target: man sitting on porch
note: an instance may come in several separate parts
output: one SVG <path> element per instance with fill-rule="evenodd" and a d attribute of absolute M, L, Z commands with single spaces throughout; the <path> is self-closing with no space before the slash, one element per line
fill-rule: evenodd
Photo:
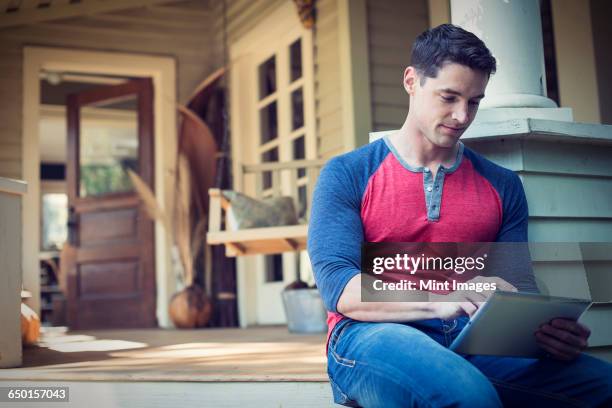
<path fill-rule="evenodd" d="M 463 356 L 447 348 L 482 302 L 468 297 L 452 302 L 361 302 L 361 246 L 363 242 L 527 242 L 527 204 L 521 181 L 513 172 L 496 165 L 463 145 L 459 139 L 474 119 L 491 74 L 495 73 L 496 61 L 481 39 L 459 27 L 447 24 L 427 30 L 418 37 L 413 46 L 410 66 L 404 70 L 403 86 L 410 97 L 410 107 L 402 128 L 397 132 L 329 161 L 320 175 L 313 200 L 309 229 L 308 248 L 317 284 L 329 314 L 328 371 L 335 401 L 346 406 L 383 407 L 425 406 L 488 407 L 526 403 L 536 406 L 611 406 L 612 396 L 612 365 L 584 354 L 590 332 L 583 324 L 566 319 L 556 319 L 542 326 L 535 335 L 538 343 L 549 355 L 542 359 L 484 356 Z M 499 278 L 482 278 L 496 281 L 501 290 L 517 290 L 514 286 Z M 517 287 L 522 291 L 538 290 L 532 278 Z"/>

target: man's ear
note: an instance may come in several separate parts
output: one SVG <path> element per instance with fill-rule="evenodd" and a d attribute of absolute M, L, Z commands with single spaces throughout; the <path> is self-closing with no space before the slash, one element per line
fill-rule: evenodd
<path fill-rule="evenodd" d="M 408 94 L 412 96 L 414 93 L 416 85 L 417 87 L 418 75 L 416 70 L 413 66 L 408 66 L 404 71 L 403 82 L 404 88 Z"/>

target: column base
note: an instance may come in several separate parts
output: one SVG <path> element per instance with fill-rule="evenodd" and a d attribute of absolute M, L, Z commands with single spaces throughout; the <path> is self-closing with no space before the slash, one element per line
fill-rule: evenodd
<path fill-rule="evenodd" d="M 573 114 L 571 108 L 487 108 L 484 109 L 479 109 L 472 126 L 477 123 L 494 122 L 516 119 L 539 119 L 560 121 L 573 122 Z"/>
<path fill-rule="evenodd" d="M 513 93 L 497 94 L 492 91 L 490 94 L 485 97 L 480 105 L 483 108 L 521 108 L 525 107 L 530 108 L 556 108 L 557 104 L 552 100 L 545 96 L 533 94 Z"/>

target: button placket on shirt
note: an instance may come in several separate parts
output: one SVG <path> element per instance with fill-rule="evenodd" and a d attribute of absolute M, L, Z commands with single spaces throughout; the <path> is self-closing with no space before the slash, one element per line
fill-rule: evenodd
<path fill-rule="evenodd" d="M 452 173 L 460 166 L 464 150 L 463 144 L 459 142 L 459 148 L 454 165 L 450 168 L 446 168 L 440 165 L 434 181 L 430 168 L 412 166 L 405 161 L 397 151 L 390 141 L 388 136 L 384 136 L 383 140 L 389 149 L 402 166 L 412 173 L 423 173 L 423 183 L 426 203 L 427 221 L 435 222 L 439 220 L 440 214 L 441 200 L 445 175 Z"/>
<path fill-rule="evenodd" d="M 423 180 L 426 203 L 427 215 L 427 220 L 431 220 L 430 214 L 432 202 L 431 198 L 432 194 L 431 193 L 433 189 L 433 183 L 434 185 L 432 174 L 429 169 L 425 167 L 422 171 L 423 171 Z"/>
<path fill-rule="evenodd" d="M 424 188 L 426 200 L 427 212 L 427 219 L 430 221 L 437 221 L 440 216 L 440 212 L 442 187 L 445 175 L 444 167 L 440 166 L 436 175 L 435 180 L 434 179 L 431 172 L 427 167 L 423 169 Z"/>

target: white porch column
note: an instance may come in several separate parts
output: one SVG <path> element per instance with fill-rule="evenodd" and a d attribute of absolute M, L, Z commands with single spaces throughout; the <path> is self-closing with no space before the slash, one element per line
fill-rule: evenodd
<path fill-rule="evenodd" d="M 554 108 L 558 105 L 546 96 L 546 84 L 541 20 L 538 0 L 451 0 L 451 23 L 458 25 L 475 34 L 484 41 L 497 60 L 497 73 L 493 75 L 487 89 L 486 96 L 479 107 L 484 108 Z"/>
<path fill-rule="evenodd" d="M 0 177 L 0 368 L 18 367 L 22 365 L 22 349 L 20 313 L 21 309 L 22 269 L 21 251 L 22 243 L 21 228 L 22 218 L 27 218 L 27 214 L 22 214 L 22 198 L 27 192 L 27 186 L 25 182 Z"/>

